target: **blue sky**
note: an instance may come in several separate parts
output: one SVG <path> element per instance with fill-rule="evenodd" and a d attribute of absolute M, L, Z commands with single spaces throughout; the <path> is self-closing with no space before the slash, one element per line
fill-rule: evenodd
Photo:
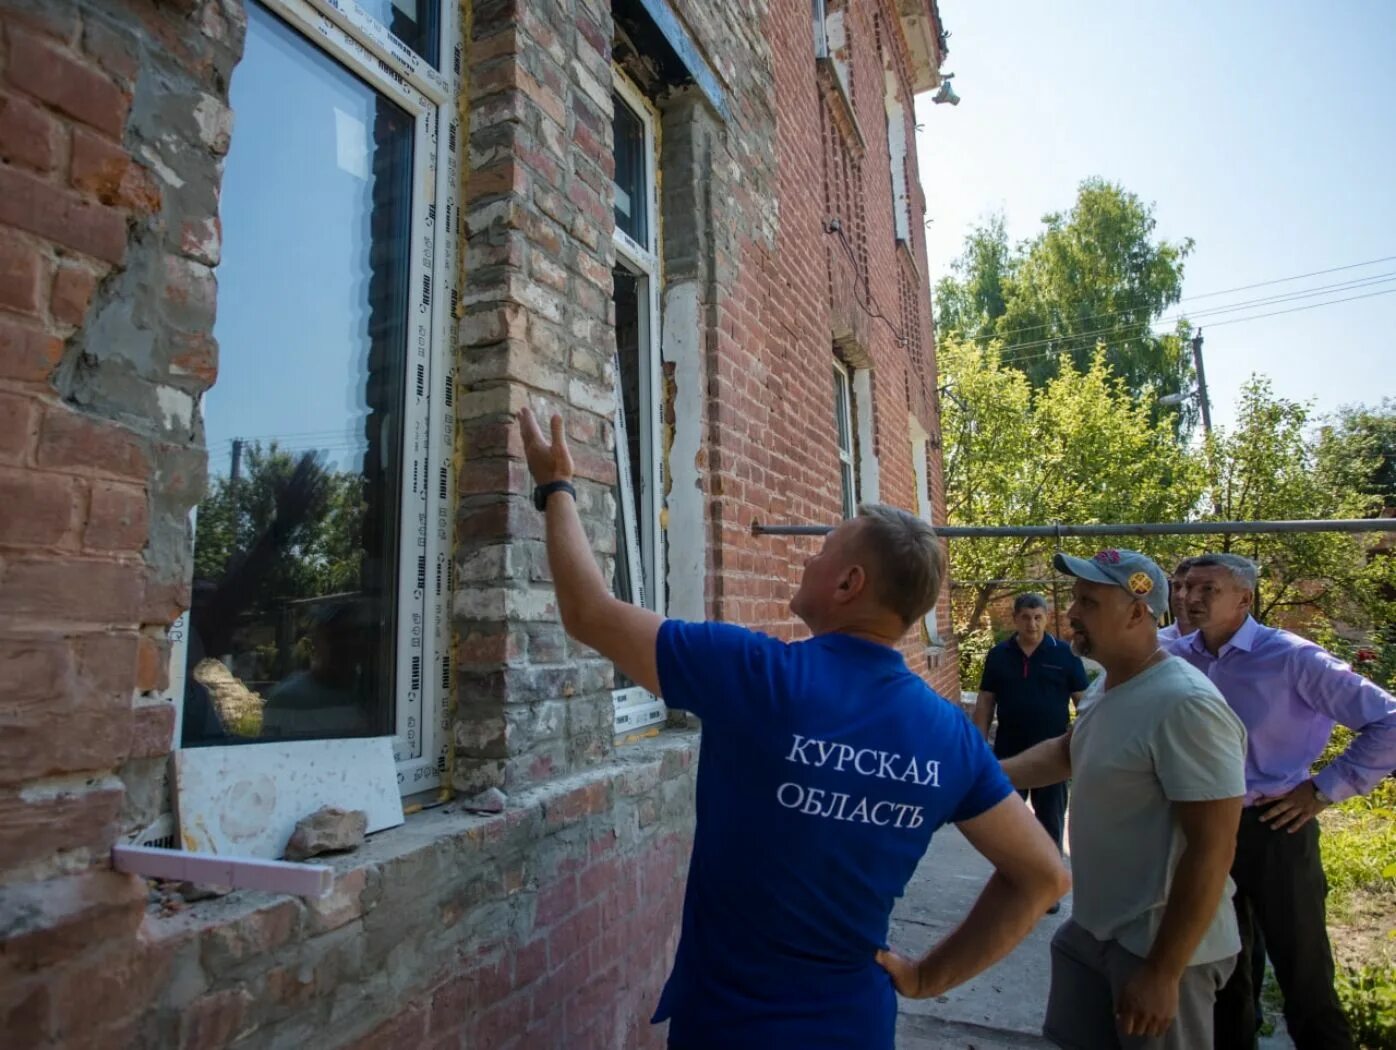
<path fill-rule="evenodd" d="M 1286 0 L 1195 0 L 1167 5 L 1090 0 L 939 0 L 951 36 L 945 65 L 963 102 L 957 107 L 918 101 L 919 163 L 926 192 L 931 281 L 943 277 L 974 220 L 1001 209 L 1013 240 L 1036 234 L 1042 213 L 1069 208 L 1080 179 L 1103 175 L 1155 204 L 1160 236 L 1195 239 L 1180 310 L 1200 309 L 1333 283 L 1396 275 L 1396 261 L 1188 303 L 1187 297 L 1396 254 L 1396 65 L 1390 50 L 1396 38 L 1396 3 L 1350 0 L 1324 5 Z M 1240 385 L 1255 371 L 1270 375 L 1278 395 L 1313 402 L 1320 412 L 1396 394 L 1396 293 L 1260 320 L 1214 327 L 1204 317 L 1205 359 L 1215 422 L 1230 422 Z M 1395 281 L 1216 316 L 1213 321 L 1396 288 Z"/>

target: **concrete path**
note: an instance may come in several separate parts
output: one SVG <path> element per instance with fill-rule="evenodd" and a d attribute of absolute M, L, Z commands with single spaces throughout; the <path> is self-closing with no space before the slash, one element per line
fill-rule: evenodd
<path fill-rule="evenodd" d="M 1050 981 L 1048 942 L 1070 910 L 1068 897 L 1059 916 L 1048 916 L 1010 956 L 976 979 L 936 1000 L 901 1001 L 897 1045 L 902 1050 L 951 1050 L 1022 1050 L 1052 1046 L 1039 1034 Z M 890 944 L 907 955 L 921 955 L 962 920 L 989 877 L 991 868 L 953 827 L 936 834 L 931 846 L 893 914 Z"/>
<path fill-rule="evenodd" d="M 1040 1034 L 1050 981 L 1049 943 L 1054 931 L 1071 914 L 1071 896 L 1066 897 L 1059 915 L 1047 916 L 1012 954 L 981 976 L 937 1000 L 901 1001 L 897 1045 L 902 1050 L 1035 1050 L 1052 1046 Z M 894 913 L 890 936 L 891 945 L 907 955 L 920 955 L 952 929 L 967 912 L 989 876 L 991 868 L 953 827 L 938 833 Z M 1294 1045 L 1283 1035 L 1261 1041 L 1262 1050 L 1286 1050 Z"/>

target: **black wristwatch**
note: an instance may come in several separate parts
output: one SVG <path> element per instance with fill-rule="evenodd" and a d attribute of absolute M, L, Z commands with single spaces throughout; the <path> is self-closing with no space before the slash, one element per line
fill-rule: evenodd
<path fill-rule="evenodd" d="M 566 480 L 556 480 L 535 487 L 534 494 L 534 504 L 539 513 L 545 510 L 548 498 L 553 492 L 564 491 L 570 494 L 575 502 L 576 496 L 576 490 L 572 483 Z"/>

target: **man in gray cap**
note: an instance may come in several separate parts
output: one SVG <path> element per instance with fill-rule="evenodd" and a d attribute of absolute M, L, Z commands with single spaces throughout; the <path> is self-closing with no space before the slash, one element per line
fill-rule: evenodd
<path fill-rule="evenodd" d="M 1212 1046 L 1215 997 L 1232 971 L 1240 947 L 1229 876 L 1244 788 L 1245 729 L 1215 687 L 1193 667 L 1159 649 L 1157 623 L 1168 604 L 1168 580 L 1156 564 L 1137 552 L 1110 549 L 1084 560 L 1058 553 L 1054 567 L 1075 578 L 1069 617 L 1075 650 L 1104 666 L 1071 730 L 1002 763 L 1015 787 L 1027 788 L 1075 777 L 1068 818 L 1075 892 L 1072 918 L 1059 929 L 1052 942 L 1052 979 L 1043 1033 L 1057 1045 L 1078 1050 L 1112 1046 L 1182 1050 Z"/>

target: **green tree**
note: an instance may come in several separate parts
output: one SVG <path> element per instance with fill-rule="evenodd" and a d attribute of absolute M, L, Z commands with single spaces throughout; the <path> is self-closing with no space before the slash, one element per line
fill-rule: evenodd
<path fill-rule="evenodd" d="M 1243 387 L 1235 426 L 1217 433 L 1206 445 L 1211 519 L 1218 520 L 1303 520 L 1360 517 L 1371 513 L 1380 500 L 1364 490 L 1380 477 L 1381 459 L 1367 444 L 1367 430 L 1359 423 L 1345 424 L 1343 420 L 1363 420 L 1366 410 L 1346 410 L 1337 423 L 1315 434 L 1311 410 L 1306 404 L 1274 396 L 1270 381 L 1256 375 Z M 1256 609 L 1261 620 L 1281 614 L 1305 614 L 1322 626 L 1341 624 L 1364 630 L 1387 623 L 1391 611 L 1385 593 L 1392 583 L 1392 558 L 1375 556 L 1372 536 L 1328 533 L 1284 533 L 1263 535 L 1217 535 L 1214 549 L 1243 554 L 1259 563 L 1263 578 Z"/>
<path fill-rule="evenodd" d="M 195 551 L 195 578 L 218 582 L 254 548 L 267 546 L 269 562 L 259 572 L 248 611 L 272 614 L 284 601 L 358 589 L 362 557 L 363 478 L 357 473 L 326 471 L 302 457 L 298 458 L 274 444 L 266 447 L 252 443 L 244 453 L 244 472 L 236 481 L 224 477 L 214 478 L 198 510 Z"/>
<path fill-rule="evenodd" d="M 1387 398 L 1378 407 L 1346 406 L 1323 426 L 1319 446 L 1320 461 L 1328 472 L 1371 501 L 1365 513 L 1375 514 L 1388 507 L 1396 507 L 1396 399 Z"/>
<path fill-rule="evenodd" d="M 1164 311 L 1181 300 L 1184 261 L 1194 242 L 1157 239 L 1153 207 L 1118 185 L 1098 178 L 1083 181 L 1071 211 L 1045 215 L 1043 230 L 1033 238 L 1010 247 L 1002 216 L 996 216 L 972 230 L 951 274 L 936 285 L 937 325 L 940 336 L 972 339 L 984 347 L 996 340 L 1001 347 L 1000 362 L 1022 370 L 1034 387 L 1042 387 L 1068 364 L 1080 372 L 1088 369 L 1098 344 L 1106 346 L 1109 364 L 1133 393 L 1174 394 L 1187 386 L 1192 372 L 1186 344 L 1191 329 L 1180 321 L 1170 334 L 1154 334 Z M 1191 427 L 1191 402 L 1171 411 L 1181 431 Z"/>
<path fill-rule="evenodd" d="M 1036 389 L 1022 371 L 1003 363 L 1001 344 L 951 339 L 941 345 L 938 358 L 949 384 L 942 417 L 948 511 L 950 524 L 1021 525 L 1180 520 L 1191 515 L 1204 488 L 1202 461 L 1178 443 L 1168 423 L 1152 419 L 1149 403 L 1131 393 L 1100 351 L 1080 370 L 1067 360 L 1055 377 Z M 1047 578 L 1055 541 L 989 538 L 956 540 L 951 559 L 958 590 L 957 639 L 982 629 L 989 604 L 1024 588 L 1007 581 Z M 1187 544 L 1182 538 L 1159 538 L 1146 547 L 1165 561 Z M 1101 546 L 1087 542 L 1063 544 L 1085 550 Z"/>

